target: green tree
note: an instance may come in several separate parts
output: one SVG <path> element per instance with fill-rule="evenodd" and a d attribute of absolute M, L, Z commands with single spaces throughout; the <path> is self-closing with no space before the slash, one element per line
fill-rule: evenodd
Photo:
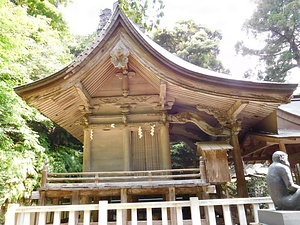
<path fill-rule="evenodd" d="M 247 182 L 249 197 L 265 197 L 269 195 L 268 192 L 266 180 L 266 177 L 264 176 L 252 176 Z"/>
<path fill-rule="evenodd" d="M 157 27 L 160 23 L 160 17 L 161 19 L 164 15 L 164 11 L 163 13 L 164 7 L 163 0 L 154 0 L 150 1 L 146 0 L 120 0 L 120 4 L 119 6 L 125 13 L 128 17 L 132 19 L 135 23 L 140 24 L 149 31 L 150 31 L 154 28 L 158 28 Z"/>
<path fill-rule="evenodd" d="M 70 1 L 68 0 L 17 0 L 11 0 L 14 4 L 18 6 L 23 6 L 21 7 L 26 8 L 28 15 L 35 17 L 43 16 L 47 18 L 50 26 L 55 30 L 59 30 L 61 34 L 68 34 L 68 29 L 69 29 L 66 23 L 63 19 L 61 12 L 57 9 L 58 4 L 65 4 L 65 5 Z"/>
<path fill-rule="evenodd" d="M 62 128 L 48 119 L 40 115 L 38 120 L 31 120 L 29 123 L 30 128 L 32 129 L 39 135 L 38 138 L 40 144 L 44 149 L 47 156 L 47 160 L 49 163 L 49 172 L 62 172 L 66 173 L 69 172 L 82 172 L 82 153 L 83 147 L 81 142 L 80 142 Z"/>
<path fill-rule="evenodd" d="M 199 156 L 196 152 L 196 151 L 191 148 L 183 142 L 178 142 L 174 143 L 171 143 L 171 151 L 170 149 L 171 154 L 172 168 L 180 169 L 183 168 L 193 167 L 197 167 L 199 162 Z"/>
<path fill-rule="evenodd" d="M 75 56 L 77 57 L 86 47 L 90 45 L 92 41 L 96 38 L 97 34 L 95 31 L 94 33 L 85 36 L 81 35 L 77 35 L 73 36 L 72 41 L 69 45 L 70 53 Z"/>
<path fill-rule="evenodd" d="M 59 35 L 59 31 L 53 29 L 49 24 L 49 19 L 43 16 L 35 17 L 27 14 L 27 9 L 21 6 L 17 6 L 6 0 L 0 0 L 0 70 L 1 80 L 8 82 L 13 86 L 30 82 L 32 80 L 39 79 L 53 72 L 67 64 L 72 58 L 67 45 L 69 41 L 66 36 L 63 38 Z"/>
<path fill-rule="evenodd" d="M 260 61 L 265 67 L 265 69 L 258 71 L 260 77 L 268 81 L 272 81 L 283 82 L 291 70 L 296 67 L 300 67 L 300 0 L 255 0 L 256 8 L 251 18 L 245 22 L 244 27 L 248 34 L 255 38 L 263 41 L 264 45 L 263 47 L 258 49 L 249 47 L 242 41 L 238 42 L 236 45 L 236 51 L 244 55 L 253 55 L 258 56 Z"/>
<path fill-rule="evenodd" d="M 61 31 L 54 29 L 50 24 L 50 18 L 43 15 L 32 15 L 28 14 L 28 8 L 23 5 L 17 5 L 8 0 L 0 0 L 0 203 L 1 207 L 0 220 L 1 224 L 7 203 L 25 202 L 25 198 L 29 197 L 30 193 L 40 185 L 40 175 L 45 161 L 56 162 L 52 168 L 53 171 L 78 171 L 81 164 L 81 144 L 74 144 L 70 145 L 70 142 L 75 143 L 73 139 L 65 132 L 58 130 L 52 122 L 42 116 L 34 109 L 28 106 L 17 96 L 13 90 L 14 86 L 27 83 L 33 80 L 38 79 L 50 74 L 69 63 L 73 56 L 70 54 L 67 42 L 68 35 L 61 35 Z M 68 163 L 64 164 L 62 157 L 67 159 Z M 37 129 L 37 123 L 41 127 L 45 129 Z"/>
<path fill-rule="evenodd" d="M 220 51 L 219 46 L 222 36 L 220 32 L 211 30 L 190 20 L 188 21 L 181 21 L 177 22 L 174 28 L 170 30 L 166 28 L 160 29 L 153 34 L 153 40 L 161 46 L 170 52 L 187 61 L 198 66 L 212 70 L 217 72 L 228 73 L 230 72 L 224 68 L 220 60 L 216 59 Z"/>
<path fill-rule="evenodd" d="M 37 133 L 30 128 L 27 121 L 33 120 L 37 120 L 37 114 L 19 98 L 17 98 L 13 90 L 4 82 L 0 80 L 0 162 L 0 203 L 1 207 L 0 220 L 0 224 L 7 203 L 16 202 L 24 202 L 25 198 L 29 197 L 31 192 L 39 185 L 39 174 L 47 157 L 42 146 L 40 146 Z"/>

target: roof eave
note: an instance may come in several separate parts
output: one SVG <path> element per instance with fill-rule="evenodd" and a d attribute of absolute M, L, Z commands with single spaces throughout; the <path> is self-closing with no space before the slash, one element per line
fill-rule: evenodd
<path fill-rule="evenodd" d="M 168 52 L 157 44 L 144 34 L 126 17 L 124 13 L 117 9 L 111 17 L 110 21 L 93 44 L 76 59 L 70 64 L 61 70 L 49 76 L 35 82 L 20 86 L 15 88 L 16 93 L 21 96 L 33 93 L 43 88 L 47 88 L 61 79 L 62 83 L 66 77 L 70 76 L 83 67 L 86 62 L 97 53 L 99 46 L 103 44 L 116 28 L 120 22 L 133 38 L 135 38 L 143 48 L 165 66 L 169 68 L 180 76 L 183 76 L 196 82 L 201 82 L 220 87 L 229 89 L 238 88 L 245 91 L 248 91 L 252 99 L 254 94 L 259 100 L 260 92 L 256 96 L 255 92 L 259 92 L 263 91 L 266 95 L 270 94 L 278 96 L 273 100 L 276 102 L 285 103 L 290 102 L 290 97 L 297 88 L 298 84 L 287 84 L 268 82 L 259 82 L 234 79 L 228 75 L 214 72 L 191 64 L 179 58 Z M 188 86 L 177 81 L 176 82 L 166 74 L 160 74 L 162 79 L 169 80 L 175 84 Z"/>

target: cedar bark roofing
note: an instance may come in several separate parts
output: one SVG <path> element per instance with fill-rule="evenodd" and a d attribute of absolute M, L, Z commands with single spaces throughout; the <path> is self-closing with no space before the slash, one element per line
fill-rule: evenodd
<path fill-rule="evenodd" d="M 225 86 L 227 89 L 222 92 L 218 91 L 201 89 L 196 85 L 186 84 L 168 74 L 161 73 L 157 74 L 161 78 L 174 84 L 199 91 L 206 91 L 215 95 L 235 97 L 231 90 L 234 88 L 246 90 L 249 92 L 244 97 L 256 100 L 260 100 L 260 96 L 265 101 L 285 103 L 290 102 L 290 97 L 297 86 L 297 84 L 293 84 L 269 82 L 261 82 L 238 79 L 233 78 L 229 75 L 219 73 L 202 68 L 187 62 L 179 58 L 168 52 L 154 42 L 144 34 L 136 27 L 132 23 L 120 10 L 116 10 L 109 23 L 104 29 L 105 29 L 89 48 L 84 51 L 78 58 L 66 67 L 54 74 L 43 79 L 14 88 L 18 95 L 26 96 L 26 92 L 30 92 L 43 87 L 48 88 L 48 85 L 59 81 L 64 80 L 81 69 L 95 54 L 99 53 L 98 50 L 109 38 L 118 25 L 121 24 L 130 35 L 132 37 L 149 53 L 157 60 L 167 68 L 171 68 L 178 77 L 182 77 L 190 79 L 190 81 L 203 83 L 214 86 L 217 89 Z M 268 99 L 266 99 L 259 93 L 267 94 Z M 273 95 L 277 95 L 274 100 Z M 237 95 L 236 97 L 241 97 Z"/>
<path fill-rule="evenodd" d="M 14 88 L 16 93 L 52 120 L 64 128 L 80 140 L 83 140 L 83 128 L 73 123 L 83 117 L 82 113 L 78 107 L 86 104 L 99 94 L 97 88 L 105 83 L 107 79 L 118 71 L 110 61 L 110 51 L 118 41 L 122 40 L 130 51 L 129 66 L 133 68 L 147 80 L 159 94 L 159 84 L 162 80 L 167 83 L 167 95 L 176 98 L 175 107 L 177 111 L 185 111 L 186 107 L 190 110 L 200 104 L 226 112 L 239 100 L 250 102 L 244 110 L 244 128 L 248 129 L 275 110 L 280 104 L 289 102 L 292 94 L 298 84 L 288 84 L 265 82 L 258 82 L 234 79 L 228 75 L 221 74 L 198 67 L 182 60 L 160 47 L 138 29 L 133 24 L 121 11 L 117 9 L 104 29 L 90 47 L 83 52 L 78 58 L 61 70 L 43 79 Z M 85 102 L 75 89 L 81 86 L 87 98 Z M 96 86 L 95 81 L 101 84 Z"/>

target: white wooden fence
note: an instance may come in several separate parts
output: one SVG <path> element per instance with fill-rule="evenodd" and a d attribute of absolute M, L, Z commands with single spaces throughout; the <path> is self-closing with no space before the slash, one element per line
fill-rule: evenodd
<path fill-rule="evenodd" d="M 45 225 L 47 216 L 50 214 L 52 215 L 52 220 L 51 224 L 56 225 L 68 224 L 69 225 L 105 225 L 110 224 L 125 225 L 124 219 L 124 215 L 131 211 L 131 220 L 126 224 L 135 225 L 144 224 L 148 225 L 157 224 L 167 225 L 172 224 L 176 224 L 181 225 L 186 224 L 199 225 L 203 224 L 216 225 L 220 219 L 222 224 L 228 225 L 237 224 L 243 225 L 252 224 L 258 224 L 258 216 L 257 211 L 262 203 L 269 208 L 274 208 L 273 202 L 269 197 L 257 198 L 243 198 L 221 199 L 200 200 L 193 196 L 189 201 L 174 201 L 127 203 L 109 203 L 106 201 L 100 201 L 99 204 L 43 206 L 21 206 L 14 204 L 9 205 L 6 216 L 5 225 Z M 138 210 L 146 210 L 146 220 L 142 221 L 138 219 Z M 68 211 L 68 223 L 61 223 L 61 214 Z M 159 209 L 161 218 L 157 220 L 153 218 L 153 209 Z M 183 208 L 190 210 L 190 219 L 183 219 Z M 115 212 L 115 222 L 108 222 L 108 212 Z M 98 217 L 97 222 L 92 222 L 91 211 L 97 211 Z M 222 218 L 218 218 L 216 211 L 217 207 L 222 209 Z M 172 211 L 176 218 L 172 218 Z M 233 222 L 233 217 L 238 220 Z M 252 214 L 249 218 L 249 213 Z M 205 219 L 203 215 L 204 211 Z"/>

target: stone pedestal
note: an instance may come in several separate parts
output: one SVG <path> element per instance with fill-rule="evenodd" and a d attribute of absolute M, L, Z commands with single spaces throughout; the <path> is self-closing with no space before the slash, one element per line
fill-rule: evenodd
<path fill-rule="evenodd" d="M 268 209 L 264 210 L 258 210 L 258 213 L 259 223 L 265 225 L 299 225 L 300 223 L 300 211 L 287 211 L 273 210 Z"/>

